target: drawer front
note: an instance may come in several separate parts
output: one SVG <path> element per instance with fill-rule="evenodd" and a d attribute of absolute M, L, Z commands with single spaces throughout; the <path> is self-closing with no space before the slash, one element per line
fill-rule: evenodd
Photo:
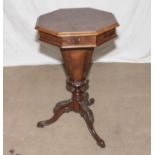
<path fill-rule="evenodd" d="M 62 40 L 63 38 L 62 47 L 66 48 L 64 47 L 74 47 L 72 46 L 77 47 L 96 47 L 96 37 L 94 36 L 71 36 L 67 37 L 63 37 Z"/>

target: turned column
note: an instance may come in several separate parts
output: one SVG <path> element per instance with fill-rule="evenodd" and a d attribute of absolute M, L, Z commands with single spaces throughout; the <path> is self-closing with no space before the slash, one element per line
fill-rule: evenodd
<path fill-rule="evenodd" d="M 68 90 L 72 92 L 72 102 L 73 100 L 72 106 L 74 111 L 77 112 L 80 110 L 80 106 L 79 103 L 81 103 L 85 96 L 85 91 L 87 90 L 88 86 L 88 80 L 86 79 L 91 65 L 92 56 L 94 48 L 86 48 L 84 49 L 61 49 L 62 57 L 63 57 L 64 65 L 68 78 L 66 84 L 67 82 L 67 86 Z"/>

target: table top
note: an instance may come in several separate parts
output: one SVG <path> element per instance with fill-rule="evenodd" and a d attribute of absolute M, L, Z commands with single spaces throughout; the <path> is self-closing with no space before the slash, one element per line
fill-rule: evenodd
<path fill-rule="evenodd" d="M 38 18 L 36 26 L 36 29 L 43 32 L 50 34 L 59 36 L 68 35 L 76 35 L 80 34 L 85 35 L 94 35 L 103 33 L 108 31 L 118 26 L 119 25 L 113 14 L 108 12 L 90 8 L 72 8 L 68 9 L 61 9 L 42 15 L 39 17 Z"/>

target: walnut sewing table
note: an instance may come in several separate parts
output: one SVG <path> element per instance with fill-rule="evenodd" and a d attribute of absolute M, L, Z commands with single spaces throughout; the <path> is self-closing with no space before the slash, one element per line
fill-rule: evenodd
<path fill-rule="evenodd" d="M 100 45 L 109 40 L 113 39 L 116 35 L 116 28 L 119 24 L 112 13 L 90 8 L 72 8 L 68 9 L 61 9 L 39 16 L 35 27 L 39 33 L 39 40 L 59 47 L 63 58 L 64 64 L 65 69 L 67 74 L 67 89 L 72 92 L 72 96 L 70 100 L 62 101 L 57 103 L 53 110 L 54 115 L 50 119 L 43 121 L 38 122 L 37 126 L 42 127 L 46 126 L 54 122 L 64 113 L 72 111 L 79 113 L 84 119 L 91 134 L 97 143 L 101 147 L 105 147 L 105 143 L 98 135 L 95 130 L 93 125 L 94 121 L 93 114 L 89 107 L 91 105 L 95 102 L 93 98 L 89 98 L 88 94 L 86 91 L 88 88 L 88 82 L 87 77 L 91 64 L 92 57 L 95 47 Z"/>

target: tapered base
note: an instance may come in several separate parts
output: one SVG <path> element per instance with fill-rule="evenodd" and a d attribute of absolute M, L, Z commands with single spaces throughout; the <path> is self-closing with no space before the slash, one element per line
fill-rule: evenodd
<path fill-rule="evenodd" d="M 81 104 L 77 103 L 73 103 L 72 99 L 64 101 L 57 103 L 54 109 L 53 110 L 54 115 L 49 119 L 44 121 L 41 121 L 37 123 L 37 127 L 42 128 L 53 123 L 59 119 L 62 114 L 67 113 L 73 111 L 74 111 L 73 106 L 73 104 L 78 104 L 79 108 L 80 106 L 78 113 L 83 117 L 85 121 L 89 131 L 93 137 L 96 141 L 99 146 L 103 148 L 105 147 L 105 143 L 104 142 L 98 135 L 95 130 L 93 125 L 94 121 L 93 113 L 92 112 L 88 106 L 93 104 L 94 103 L 94 99 L 93 98 L 89 99 L 86 103 L 85 101 L 85 104 L 82 108 Z"/>

